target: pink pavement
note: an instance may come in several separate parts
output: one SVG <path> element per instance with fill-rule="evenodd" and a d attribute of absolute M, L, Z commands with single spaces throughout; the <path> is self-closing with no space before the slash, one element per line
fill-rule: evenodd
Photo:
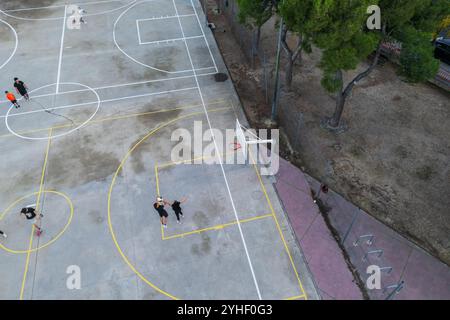
<path fill-rule="evenodd" d="M 382 290 L 365 290 L 370 298 L 379 300 L 386 299 L 408 300 L 419 299 L 423 300 L 432 299 L 450 299 L 450 267 L 443 263 L 354 205 L 338 194 L 331 190 L 326 194 L 321 194 L 320 198 L 330 210 L 328 214 L 329 221 L 341 239 L 345 238 L 344 247 L 352 265 L 357 271 L 361 279 L 365 282 L 368 276 L 366 270 L 369 265 L 377 265 L 391 272 L 382 272 Z M 311 190 L 318 190 L 321 184 L 285 160 L 280 159 L 280 169 L 276 177 L 275 187 L 287 214 L 319 291 L 323 299 L 331 299 L 346 300 L 363 299 L 363 295 L 349 268 L 342 251 L 332 234 L 311 195 Z M 368 244 L 366 239 L 360 236 L 373 236 L 373 242 Z M 395 292 L 395 286 L 403 282 L 401 289 Z M 368 253 L 373 251 L 382 251 L 381 255 Z"/>

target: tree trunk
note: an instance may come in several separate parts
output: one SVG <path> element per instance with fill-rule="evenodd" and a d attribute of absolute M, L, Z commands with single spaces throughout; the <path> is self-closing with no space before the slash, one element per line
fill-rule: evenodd
<path fill-rule="evenodd" d="M 258 26 L 257 28 L 257 32 L 255 42 L 255 52 L 258 52 L 259 50 L 260 41 L 261 35 L 261 30 L 262 26 Z"/>
<path fill-rule="evenodd" d="M 381 55 L 381 45 L 383 40 L 380 40 L 376 52 L 375 56 L 371 64 L 368 69 L 363 72 L 358 74 L 346 87 L 344 91 L 342 86 L 337 96 L 336 102 L 336 106 L 334 114 L 329 123 L 330 127 L 337 128 L 339 125 L 340 121 L 346 101 L 348 97 L 351 93 L 355 85 L 360 81 L 366 77 L 374 70 L 378 63 L 379 59 Z M 336 73 L 336 77 L 342 81 L 342 71 L 340 70 Z"/>
<path fill-rule="evenodd" d="M 285 27 L 284 26 L 282 36 L 282 40 L 281 42 L 284 50 L 287 55 L 287 60 L 288 60 L 286 68 L 286 73 L 285 77 L 286 87 L 290 90 L 292 85 L 294 64 L 297 59 L 301 54 L 302 48 L 303 43 L 301 34 L 298 36 L 298 40 L 296 48 L 293 50 L 290 49 L 287 43 L 287 28 Z"/>
<path fill-rule="evenodd" d="M 332 117 L 329 122 L 329 125 L 333 128 L 337 128 L 339 125 L 342 115 L 344 108 L 345 103 L 345 99 L 344 95 L 345 91 L 341 90 L 343 89 L 343 85 L 341 85 L 341 87 L 337 95 L 336 100 L 336 104 L 334 113 Z M 338 70 L 335 75 L 336 79 L 341 81 L 341 84 L 343 78 L 342 71 Z"/>
<path fill-rule="evenodd" d="M 293 76 L 293 71 L 294 63 L 292 60 L 292 58 L 288 58 L 286 69 L 286 73 L 285 77 L 286 87 L 289 89 L 291 89 Z"/>

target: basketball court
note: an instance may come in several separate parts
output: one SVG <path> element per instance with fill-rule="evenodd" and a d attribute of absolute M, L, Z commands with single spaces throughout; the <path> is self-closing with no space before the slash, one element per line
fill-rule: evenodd
<path fill-rule="evenodd" d="M 0 192 L 0 229 L 8 234 L 8 239 L 0 239 L 0 299 L 289 299 L 296 300 L 317 299 L 316 289 L 273 187 L 271 177 L 262 175 L 257 163 L 226 164 L 225 157 L 241 157 L 241 150 L 212 137 L 211 142 L 218 163 L 173 161 L 172 150 L 180 142 L 170 139 L 176 129 L 186 129 L 195 136 L 195 123 L 201 122 L 204 131 L 213 128 L 222 131 L 236 129 L 236 119 L 245 126 L 246 122 L 231 81 L 217 82 L 214 74 L 227 72 L 210 29 L 206 25 L 202 9 L 198 0 L 164 0 L 142 1 L 129 0 L 79 1 L 43 0 L 21 1 L 5 0 L 0 4 L 0 89 L 13 92 L 13 78 L 18 77 L 28 85 L 31 101 L 18 100 L 22 108 L 16 109 L 2 97 L 0 104 L 0 149 L 2 154 Z M 169 200 L 189 198 L 183 205 L 183 224 L 178 224 L 171 208 L 165 207 L 169 214 L 168 229 L 162 228 L 153 204 L 158 194 Z M 37 237 L 31 224 L 19 215 L 20 208 L 32 206 L 44 214 L 42 221 L 43 234 Z M 80 271 L 81 289 L 69 289 L 66 284 L 74 265 Z M 77 18 L 78 5 L 86 11 L 80 29 L 68 27 Z"/>

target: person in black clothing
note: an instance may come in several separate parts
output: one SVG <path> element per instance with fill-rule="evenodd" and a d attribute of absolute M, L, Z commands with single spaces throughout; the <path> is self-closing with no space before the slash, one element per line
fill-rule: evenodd
<path fill-rule="evenodd" d="M 180 219 L 180 215 L 183 219 L 184 217 L 184 216 L 182 212 L 181 206 L 180 205 L 188 200 L 187 199 L 186 197 L 183 197 L 180 201 L 176 200 L 175 199 L 171 205 L 171 206 L 174 211 L 177 218 L 177 223 L 179 224 L 181 223 Z"/>
<path fill-rule="evenodd" d="M 162 224 L 164 228 L 167 228 L 167 220 L 168 214 L 166 210 L 164 208 L 164 204 L 166 204 L 166 202 L 160 197 L 158 197 L 156 202 L 153 205 L 155 209 L 158 213 L 160 217 L 161 224 Z"/>
<path fill-rule="evenodd" d="M 21 208 L 21 214 L 23 214 L 25 216 L 28 221 L 30 221 L 40 234 L 43 231 L 42 228 L 40 228 L 38 224 L 43 216 L 43 215 L 37 212 L 34 208 L 31 207 Z"/>
<path fill-rule="evenodd" d="M 4 232 L 0 230 L 0 235 L 1 235 L 5 238 L 7 238 L 7 236 Z"/>
<path fill-rule="evenodd" d="M 28 88 L 24 82 L 20 80 L 16 77 L 15 79 L 14 77 L 14 87 L 17 93 L 23 96 L 27 101 L 29 100 L 28 89 Z"/>

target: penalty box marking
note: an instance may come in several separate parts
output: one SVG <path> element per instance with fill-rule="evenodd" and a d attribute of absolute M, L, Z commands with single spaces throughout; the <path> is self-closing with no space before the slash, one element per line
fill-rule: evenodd
<path fill-rule="evenodd" d="M 272 212 L 269 214 L 260 215 L 245 219 L 240 219 L 239 223 L 247 223 L 272 217 L 274 221 L 280 234 L 279 234 L 285 249 L 292 264 L 291 265 L 299 283 L 301 294 L 287 298 L 282 299 L 285 300 L 307 300 L 307 295 L 303 288 L 302 284 L 288 248 L 284 238 L 279 227 L 279 224 L 269 197 L 258 171 L 256 171 L 256 174 L 260 183 L 261 188 L 266 197 L 267 202 Z M 237 220 L 235 220 L 228 223 L 220 224 L 214 226 L 168 236 L 165 235 L 164 229 L 161 225 L 161 239 L 164 241 L 180 238 L 196 234 L 200 234 L 209 231 L 216 231 L 239 224 Z M 159 169 L 187 163 L 200 159 L 212 158 L 216 156 L 203 156 L 188 160 L 173 162 L 169 162 L 159 165 L 155 163 L 155 175 L 157 194 L 160 195 Z M 228 154 L 233 154 L 238 151 L 234 151 L 223 154 L 221 157 Z M 256 170 L 258 170 L 255 163 L 252 163 Z"/>
<path fill-rule="evenodd" d="M 204 115 L 204 112 L 195 112 L 190 114 L 178 117 L 167 122 L 159 126 L 151 131 L 140 140 L 130 149 L 122 160 L 120 164 L 113 177 L 108 193 L 108 224 L 109 230 L 116 248 L 119 253 L 124 261 L 128 266 L 142 281 L 155 290 L 160 293 L 170 298 L 175 300 L 179 300 L 179 298 L 161 289 L 149 280 L 132 264 L 127 256 L 122 249 L 117 239 L 112 222 L 111 209 L 111 203 L 112 195 L 117 178 L 119 174 L 123 169 L 126 162 L 134 151 L 145 141 L 151 137 L 157 132 L 161 129 L 180 120 L 190 118 L 199 115 Z M 216 109 L 210 110 L 210 112 L 217 112 L 222 111 L 229 108 L 220 108 Z M 306 294 L 302 294 L 299 298 L 304 296 L 306 301 Z M 273 212 L 271 215 L 273 216 Z"/>
<path fill-rule="evenodd" d="M 213 226 L 182 233 L 166 236 L 164 230 L 161 225 L 161 236 L 162 240 L 168 240 L 187 236 L 195 234 L 199 234 L 208 231 L 220 230 L 230 226 L 236 225 L 239 222 L 236 220 L 227 223 L 215 225 Z M 159 173 L 160 169 L 181 164 L 185 164 L 196 160 L 203 159 L 203 160 L 208 159 L 214 158 L 217 156 L 203 156 L 194 159 L 182 161 L 174 162 L 169 162 L 161 165 L 155 164 L 155 174 L 156 186 L 157 194 L 160 195 L 160 184 Z M 270 217 L 273 217 L 272 213 L 268 214 L 264 214 L 245 219 L 240 219 L 239 223 L 245 223 Z M 222 154 L 221 157 L 225 156 L 229 154 L 234 154 L 237 152 L 235 151 Z"/>
<path fill-rule="evenodd" d="M 203 26 L 201 22 L 196 8 L 192 0 L 189 1 L 194 12 L 193 14 L 180 15 L 175 5 L 176 14 L 172 16 L 168 16 L 168 19 L 177 18 L 180 22 L 180 17 L 189 16 L 195 16 L 198 25 L 200 29 L 206 45 L 206 47 L 213 63 L 214 67 L 210 67 L 197 69 L 194 66 L 190 69 L 171 72 L 169 71 L 159 69 L 145 64 L 137 60 L 125 52 L 118 44 L 116 38 L 115 31 L 117 23 L 121 19 L 123 15 L 138 4 L 139 4 L 145 1 L 136 2 L 123 12 L 120 15 L 114 24 L 113 33 L 113 38 L 116 45 L 119 50 L 129 58 L 135 62 L 141 65 L 158 71 L 167 73 L 172 74 L 179 73 L 192 72 L 195 74 L 191 76 L 195 78 L 204 75 L 196 74 L 196 71 L 215 68 L 215 74 L 219 71 L 213 54 L 204 30 Z M 136 21 L 137 27 L 138 41 L 139 45 L 147 43 L 142 43 L 140 34 L 139 25 L 139 21 L 152 20 L 164 20 L 163 17 L 158 18 L 152 17 L 153 18 L 141 19 L 137 19 Z M 185 32 L 180 27 L 182 34 Z M 185 36 L 183 35 L 183 39 Z"/>
<path fill-rule="evenodd" d="M 158 21 L 165 20 L 176 19 L 179 17 L 186 17 L 195 16 L 195 14 L 187 14 L 183 15 L 176 15 L 166 16 L 156 17 L 141 19 L 136 19 L 136 24 L 138 37 L 138 41 L 140 45 L 145 44 L 155 43 L 160 41 L 144 42 L 142 40 L 140 30 L 140 24 L 141 22 L 150 21 Z M 163 40 L 160 42 L 170 41 L 172 40 Z"/>
<path fill-rule="evenodd" d="M 157 17 L 142 19 L 136 19 L 136 25 L 139 45 L 162 44 L 178 41 L 185 41 L 191 39 L 204 38 L 205 42 L 207 41 L 204 34 L 197 35 L 193 36 L 185 37 L 170 38 L 158 40 L 150 41 L 143 41 L 141 35 L 141 24 L 142 22 L 153 21 L 158 21 L 176 19 L 183 17 L 189 17 L 194 16 L 195 18 L 195 14 L 188 14 L 184 15 L 177 15 L 162 17 Z"/>

